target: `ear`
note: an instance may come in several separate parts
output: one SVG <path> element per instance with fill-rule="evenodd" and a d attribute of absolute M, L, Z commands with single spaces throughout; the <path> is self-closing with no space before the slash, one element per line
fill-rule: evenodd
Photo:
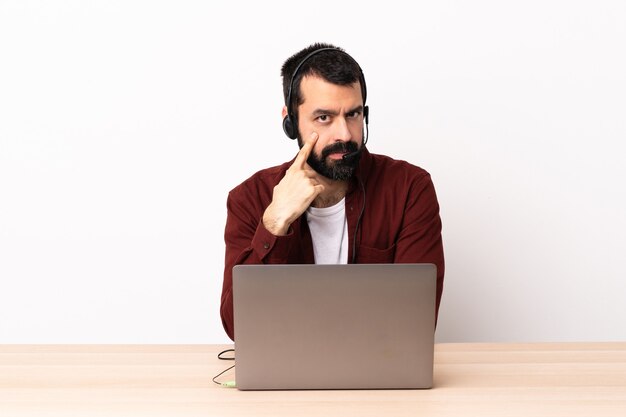
<path fill-rule="evenodd" d="M 282 111 L 282 116 L 283 120 L 287 115 L 288 113 L 287 111 L 287 107 L 285 106 L 283 106 Z"/>

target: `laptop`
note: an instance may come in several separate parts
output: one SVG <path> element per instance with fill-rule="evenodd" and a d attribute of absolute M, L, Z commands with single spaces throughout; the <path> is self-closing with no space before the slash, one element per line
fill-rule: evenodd
<path fill-rule="evenodd" d="M 233 268 L 234 323 L 235 327 L 236 387 L 241 390 L 373 389 L 423 389 L 432 387 L 435 322 L 436 266 L 432 264 L 238 265 Z"/>

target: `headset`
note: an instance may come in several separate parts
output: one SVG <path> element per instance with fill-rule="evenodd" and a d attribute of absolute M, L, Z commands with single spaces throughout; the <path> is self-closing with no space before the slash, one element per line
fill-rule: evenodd
<path fill-rule="evenodd" d="M 305 62 L 315 55 L 321 52 L 330 50 L 342 53 L 352 60 L 356 64 L 359 69 L 359 81 L 364 105 L 363 112 L 366 128 L 368 130 L 368 125 L 369 107 L 365 105 L 367 96 L 367 92 L 365 80 L 362 69 L 354 58 L 353 58 L 346 52 L 337 48 L 326 47 L 315 50 L 304 57 L 296 67 L 291 77 L 288 92 L 286 105 L 287 107 L 287 114 L 283 120 L 283 129 L 286 135 L 291 139 L 296 139 L 298 136 L 298 120 L 292 108 L 292 90 L 294 86 L 294 83 L 299 71 Z M 362 145 L 366 144 L 368 135 L 367 134 Z"/>

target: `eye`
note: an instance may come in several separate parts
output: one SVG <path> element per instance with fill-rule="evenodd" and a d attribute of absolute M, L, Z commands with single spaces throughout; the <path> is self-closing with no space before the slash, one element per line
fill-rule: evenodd
<path fill-rule="evenodd" d="M 358 118 L 360 116 L 361 112 L 359 111 L 353 111 L 348 113 L 345 115 L 349 118 Z"/>
<path fill-rule="evenodd" d="M 329 116 L 324 114 L 319 116 L 318 115 L 317 120 L 321 122 L 325 122 L 329 121 Z"/>

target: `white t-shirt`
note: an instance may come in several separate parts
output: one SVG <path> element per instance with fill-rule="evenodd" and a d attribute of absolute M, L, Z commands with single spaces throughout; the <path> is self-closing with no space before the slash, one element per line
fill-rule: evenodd
<path fill-rule="evenodd" d="M 345 198 L 331 207 L 321 208 L 309 207 L 307 210 L 307 221 L 311 233 L 314 252 L 315 264 L 347 264 L 348 260 L 348 238 L 347 219 L 345 213 Z"/>

